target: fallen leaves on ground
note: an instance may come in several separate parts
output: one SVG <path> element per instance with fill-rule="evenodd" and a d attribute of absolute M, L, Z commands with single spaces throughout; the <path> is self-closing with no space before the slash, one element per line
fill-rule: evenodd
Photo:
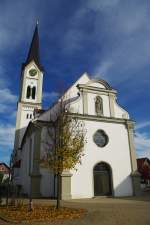
<path fill-rule="evenodd" d="M 31 222 L 46 221 L 52 221 L 59 220 L 72 219 L 79 218 L 85 214 L 86 212 L 86 210 L 82 209 L 76 209 L 64 207 L 61 207 L 58 211 L 55 206 L 36 205 L 34 207 L 33 211 L 28 211 L 28 205 L 26 205 L 19 207 L 20 208 L 10 206 L 8 207 L 0 207 L 0 216 L 1 216 L 10 221 L 14 222 L 18 222 L 18 223 L 23 221 L 31 223 L 29 222 L 33 221 Z"/>

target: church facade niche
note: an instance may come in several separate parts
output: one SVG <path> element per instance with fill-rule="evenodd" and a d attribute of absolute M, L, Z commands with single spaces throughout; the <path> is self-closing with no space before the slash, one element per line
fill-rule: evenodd
<path fill-rule="evenodd" d="M 101 116 L 103 116 L 103 101 L 101 97 L 100 96 L 96 96 L 95 103 L 95 111 L 96 115 Z"/>

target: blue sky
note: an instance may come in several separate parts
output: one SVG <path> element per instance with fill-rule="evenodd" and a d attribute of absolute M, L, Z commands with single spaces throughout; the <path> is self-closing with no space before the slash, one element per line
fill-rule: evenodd
<path fill-rule="evenodd" d="M 13 147 L 15 124 L 16 106 L 18 97 L 21 65 L 25 61 L 29 48 L 35 25 L 37 18 L 40 22 L 39 26 L 40 42 L 41 62 L 45 69 L 43 89 L 43 104 L 46 108 L 56 99 L 58 90 L 62 83 L 66 88 L 79 77 L 85 71 L 95 78 L 101 78 L 106 80 L 114 88 L 118 90 L 118 102 L 125 107 L 130 114 L 131 118 L 136 121 L 136 135 L 135 140 L 138 157 L 146 156 L 150 158 L 150 64 L 150 1 L 142 0 L 76 0 L 43 0 L 45 1 L 37 0 L 1 0 L 0 3 L 0 161 L 8 162 L 10 153 Z"/>

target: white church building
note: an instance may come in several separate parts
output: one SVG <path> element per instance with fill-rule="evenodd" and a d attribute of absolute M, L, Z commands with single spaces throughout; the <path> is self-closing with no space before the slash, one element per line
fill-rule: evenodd
<path fill-rule="evenodd" d="M 64 171 L 61 175 L 61 199 L 68 199 L 91 198 L 97 196 L 127 196 L 138 195 L 140 192 L 140 177 L 137 171 L 136 153 L 134 143 L 134 123 L 130 118 L 128 112 L 121 107 L 117 102 L 117 91 L 112 88 L 105 80 L 92 80 L 86 72 L 65 92 L 65 96 L 68 96 L 71 112 L 71 116 L 83 121 L 86 129 L 86 142 L 83 150 L 85 155 L 81 158 L 82 163 L 76 166 L 77 170 Z M 56 178 L 54 173 L 41 166 L 40 161 L 43 151 L 43 138 L 47 138 L 46 129 L 47 125 L 52 119 L 51 117 L 56 113 L 58 101 L 46 111 L 42 110 L 42 94 L 43 68 L 40 63 L 39 56 L 39 47 L 38 26 L 36 26 L 31 45 L 26 62 L 22 67 L 20 95 L 18 103 L 16 123 L 15 141 L 14 145 L 13 158 L 14 167 L 13 182 L 20 187 L 23 194 L 31 195 L 34 197 L 55 197 L 57 192 L 56 189 Z"/>

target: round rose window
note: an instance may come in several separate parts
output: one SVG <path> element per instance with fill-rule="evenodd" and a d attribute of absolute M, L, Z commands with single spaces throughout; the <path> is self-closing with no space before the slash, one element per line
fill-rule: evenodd
<path fill-rule="evenodd" d="M 95 143 L 98 147 L 103 147 L 107 145 L 109 140 L 107 134 L 106 135 L 105 131 L 101 130 L 97 130 L 94 135 L 93 138 L 93 139 Z"/>

